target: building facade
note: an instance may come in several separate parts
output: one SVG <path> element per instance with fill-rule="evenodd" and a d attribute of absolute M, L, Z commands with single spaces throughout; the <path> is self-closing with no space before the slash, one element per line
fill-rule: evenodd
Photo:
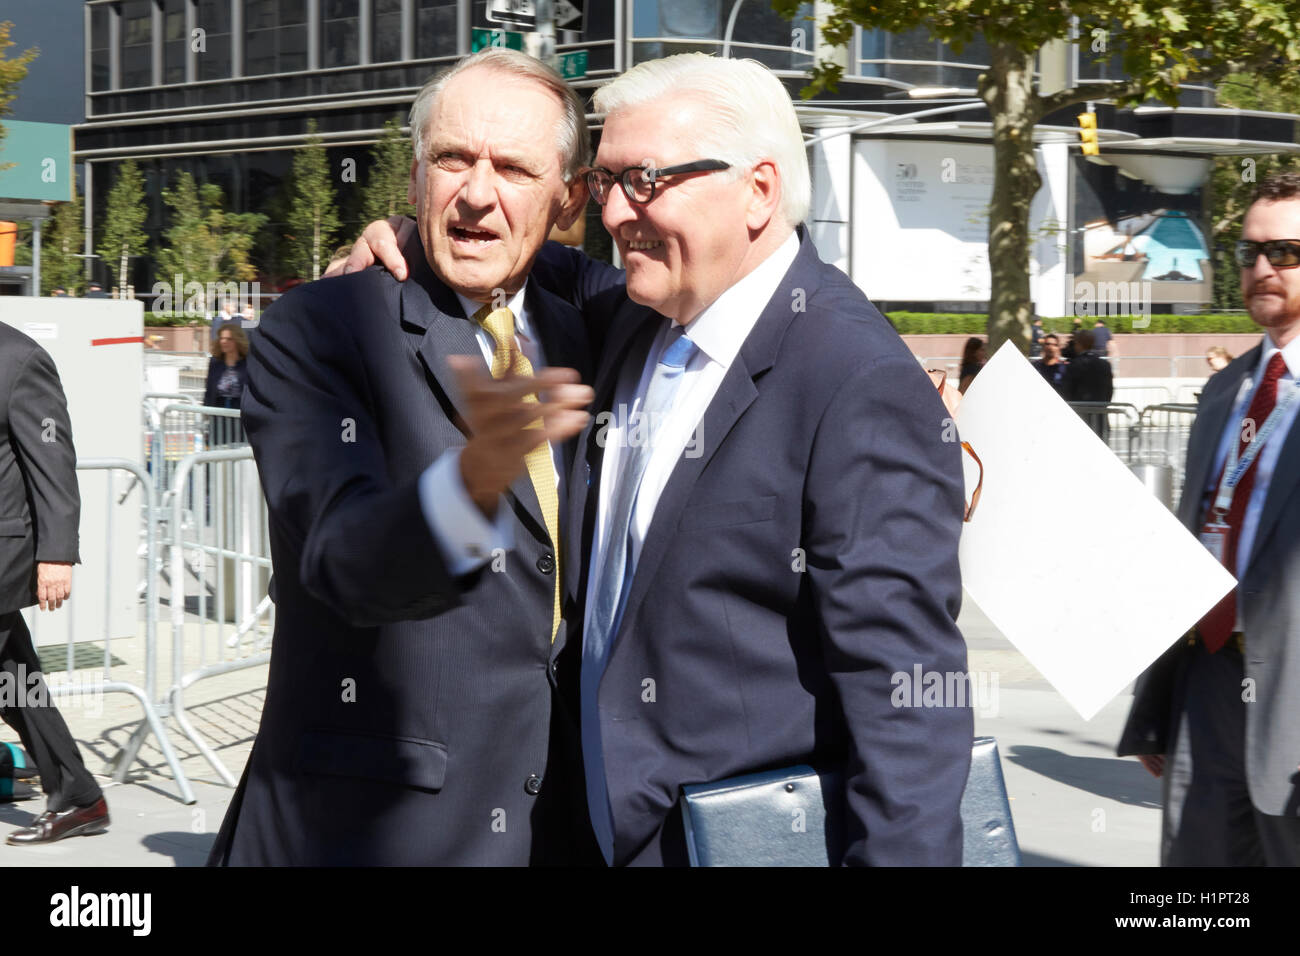
<path fill-rule="evenodd" d="M 387 119 L 404 119 L 416 91 L 430 75 L 485 40 L 479 31 L 503 28 L 489 18 L 489 8 L 512 6 L 495 0 L 90 0 L 85 5 L 85 122 L 77 126 L 77 160 L 83 163 L 88 225 L 101 220 L 114 165 L 134 157 L 146 173 L 151 240 L 158 243 L 166 224 L 162 192 L 182 169 L 222 187 L 232 210 L 269 213 L 272 235 L 293 151 L 304 143 L 308 121 L 315 119 L 335 170 L 352 158 L 359 182 L 337 184 L 345 236 L 356 232 L 369 152 Z M 838 265 L 884 308 L 980 310 L 987 304 L 986 211 L 993 176 L 989 118 L 973 91 L 988 52 L 979 38 L 958 53 L 921 32 L 897 35 L 860 30 L 842 55 L 846 76 L 837 93 L 803 103 L 796 98 L 819 51 L 812 2 L 791 22 L 775 15 L 765 0 L 590 0 L 580 5 L 557 3 L 557 52 L 585 52 L 585 71 L 572 81 L 584 96 L 638 61 L 689 50 L 755 58 L 776 71 L 791 90 L 810 140 L 815 193 L 809 228 L 824 258 Z M 1212 88 L 1188 87 L 1177 110 L 1156 106 L 1121 111 L 1099 106 L 1103 155 L 1086 162 L 1077 149 L 1076 107 L 1046 119 L 1035 134 L 1044 186 L 1034 204 L 1033 295 L 1040 315 L 1067 315 L 1081 282 L 1147 283 L 1155 309 L 1192 309 L 1209 301 L 1210 275 L 1206 182 L 1214 157 L 1297 149 L 1297 116 L 1218 109 Z M 1070 46 L 1049 64 L 1071 86 L 1115 77 L 1119 55 L 1095 65 Z M 594 206 L 588 209 L 587 249 L 605 258 L 612 252 Z M 133 286 L 148 290 L 153 279 L 147 257 L 133 266 Z M 909 121 L 904 114 L 946 106 L 953 112 Z M 288 277 L 268 274 L 268 290 Z M 854 131 L 872 120 L 887 124 Z"/>

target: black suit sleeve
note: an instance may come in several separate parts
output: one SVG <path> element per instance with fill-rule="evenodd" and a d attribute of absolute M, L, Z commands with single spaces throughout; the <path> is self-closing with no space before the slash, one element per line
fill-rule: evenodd
<path fill-rule="evenodd" d="M 610 322 L 627 300 L 624 271 L 557 242 L 549 241 L 543 245 L 529 276 L 543 288 L 582 312 L 589 340 L 594 345 L 593 352 L 598 354 Z"/>
<path fill-rule="evenodd" d="M 269 309 L 253 339 L 241 413 L 257 462 L 272 521 L 282 527 L 299 558 L 297 572 L 303 588 L 357 627 L 431 617 L 456 605 L 458 592 L 420 509 L 416 480 L 395 486 L 388 478 L 388 465 L 362 354 L 341 316 L 355 315 L 348 303 L 328 302 L 320 288 L 304 289 L 302 294 Z M 415 408 L 398 411 L 418 415 Z"/>
<path fill-rule="evenodd" d="M 845 864 L 960 866 L 962 850 L 960 804 L 969 770 L 974 721 L 967 694 L 935 706 L 916 706 L 916 696 L 898 693 L 917 673 L 938 674 L 946 687 L 966 679 L 966 645 L 954 622 L 962 600 L 957 555 L 964 505 L 959 444 L 943 440 L 948 412 L 914 360 L 889 358 L 864 368 L 844 381 L 819 423 L 805 489 L 807 563 L 828 673 L 837 689 L 849 738 L 845 780 L 847 819 Z"/>
<path fill-rule="evenodd" d="M 219 373 L 219 369 L 218 362 L 224 364 L 224 360 L 215 357 L 210 359 L 209 365 L 207 373 L 203 403 L 204 406 L 214 406 L 217 400 L 216 385 Z"/>
<path fill-rule="evenodd" d="M 24 476 L 32 512 L 36 562 L 79 562 L 79 523 L 80 509 L 75 452 L 66 400 L 54 362 L 44 349 L 35 347 L 17 374 L 9 400 L 9 424 L 11 440 Z"/>

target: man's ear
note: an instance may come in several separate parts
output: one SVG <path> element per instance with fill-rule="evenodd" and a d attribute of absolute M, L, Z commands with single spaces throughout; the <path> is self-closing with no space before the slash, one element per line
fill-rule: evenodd
<path fill-rule="evenodd" d="M 556 221 L 556 226 L 562 230 L 567 230 L 575 223 L 584 210 L 589 194 L 585 180 L 579 176 L 575 176 L 573 181 L 567 185 L 565 199 L 559 216 Z"/>
<path fill-rule="evenodd" d="M 751 175 L 751 189 L 746 214 L 746 224 L 752 230 L 762 230 L 776 215 L 781 198 L 782 186 L 778 170 L 774 162 L 770 160 L 762 160 L 755 167 Z"/>
<path fill-rule="evenodd" d="M 408 186 L 407 202 L 413 205 L 417 204 L 417 180 L 419 164 L 419 159 L 413 159 L 411 167 L 410 176 Z"/>

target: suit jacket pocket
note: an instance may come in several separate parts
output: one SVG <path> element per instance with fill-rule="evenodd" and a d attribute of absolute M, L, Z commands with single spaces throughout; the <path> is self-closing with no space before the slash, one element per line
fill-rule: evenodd
<path fill-rule="evenodd" d="M 776 515 L 777 495 L 733 501 L 702 503 L 686 507 L 683 511 L 679 523 L 679 532 L 697 531 L 771 520 Z"/>
<path fill-rule="evenodd" d="M 447 759 L 447 748 L 443 743 L 419 738 L 390 736 L 361 732 L 330 730 L 308 730 L 301 738 L 298 755 L 298 770 L 303 773 L 356 777 L 432 791 L 440 790 L 444 783 Z"/>
<path fill-rule="evenodd" d="M 21 515 L 17 516 L 0 517 L 0 537 L 26 537 L 29 533 L 29 529 L 26 521 Z"/>

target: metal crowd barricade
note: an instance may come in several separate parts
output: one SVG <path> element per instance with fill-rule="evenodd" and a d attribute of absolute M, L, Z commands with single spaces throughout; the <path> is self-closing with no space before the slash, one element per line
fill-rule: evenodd
<path fill-rule="evenodd" d="M 124 692 L 137 698 L 145 715 L 126 742 L 108 762 L 114 781 L 122 782 L 147 736 L 152 733 L 174 777 L 181 799 L 189 805 L 196 800 L 162 723 L 166 710 L 156 705 L 157 634 L 158 600 L 155 575 L 147 574 L 144 598 L 144 646 L 124 653 L 143 654 L 144 687 L 113 676 L 115 662 L 122 663 L 112 652 L 116 638 L 120 650 L 123 638 L 114 636 L 114 631 L 126 627 L 133 640 L 139 641 L 138 610 L 133 599 L 127 607 L 118 607 L 113 590 L 116 559 L 114 552 L 114 516 L 125 504 L 133 518 L 143 524 L 146 566 L 153 567 L 158 545 L 155 490 L 142 466 L 126 459 L 100 458 L 78 460 L 77 472 L 104 471 L 107 503 L 104 515 L 104 561 L 102 630 L 103 658 L 96 680 L 84 682 L 77 673 L 78 608 L 74 602 L 87 600 L 88 577 L 95 562 L 92 549 L 85 550 L 85 565 L 74 567 L 71 597 L 65 602 L 67 629 L 65 645 L 66 680 L 47 682 L 52 697 L 82 697 Z M 113 477 L 120 470 L 134 477 L 132 482 L 118 498 Z M 130 493 L 139 484 L 145 499 L 142 508 L 126 504 Z M 41 610 L 32 611 L 33 639 L 39 643 Z M 89 617 L 98 617 L 98 605 Z"/>
<path fill-rule="evenodd" d="M 186 714 L 183 692 L 199 680 L 266 663 L 274 624 L 274 606 L 267 592 L 271 570 L 268 519 L 251 448 L 246 445 L 188 454 L 174 470 L 166 504 L 171 516 L 167 519 L 173 675 L 169 695 L 169 712 L 227 785 L 236 786 L 236 780 Z"/>
<path fill-rule="evenodd" d="M 238 409 L 215 408 L 183 401 L 168 404 L 155 413 L 146 405 L 146 413 L 150 419 L 145 454 L 160 498 L 171 487 L 174 474 L 180 462 L 188 455 L 218 447 L 248 444 Z"/>
<path fill-rule="evenodd" d="M 1137 407 L 1131 404 L 1111 402 L 1084 402 L 1077 401 L 1068 403 L 1121 460 L 1130 464 L 1134 462 L 1140 443 L 1141 415 Z"/>
<path fill-rule="evenodd" d="M 1141 417 L 1139 462 L 1143 464 L 1167 465 L 1173 469 L 1173 505 L 1176 509 L 1181 494 L 1187 446 L 1192 425 L 1199 407 L 1195 404 L 1175 403 L 1164 403 L 1145 407 Z"/>

